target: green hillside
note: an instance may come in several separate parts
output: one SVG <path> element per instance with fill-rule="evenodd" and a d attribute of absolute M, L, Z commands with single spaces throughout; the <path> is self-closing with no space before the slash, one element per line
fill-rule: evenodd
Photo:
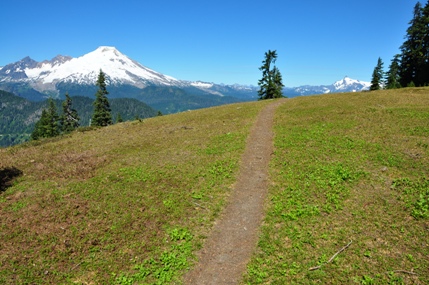
<path fill-rule="evenodd" d="M 247 284 L 429 284 L 429 140 L 429 88 L 417 88 L 397 90 L 333 95 L 293 99 L 279 107 L 275 121 L 275 152 L 271 164 L 272 183 L 266 216 L 257 252 L 248 267 Z M 350 246 L 341 253 L 332 262 L 326 263 L 337 253 L 351 242 Z"/>
<path fill-rule="evenodd" d="M 40 118 L 42 111 L 48 104 L 46 100 L 44 101 L 33 102 L 5 91 L 0 90 L 0 147 L 15 145 L 29 140 L 35 124 Z M 137 117 L 142 119 L 157 116 L 157 111 L 137 99 L 123 98 L 109 99 L 111 107 L 113 119 L 117 118 L 119 113 L 124 121 L 135 120 Z M 89 126 L 94 110 L 93 104 L 94 98 L 90 98 L 81 96 L 74 96 L 72 106 L 76 109 L 80 118 L 80 126 Z M 63 100 L 55 100 L 58 114 L 62 114 L 62 104 Z"/>
<path fill-rule="evenodd" d="M 0 150 L 0 284 L 180 284 L 181 277 L 195 261 L 192 254 L 202 246 L 212 224 L 224 206 L 235 180 L 248 133 L 258 113 L 269 101 L 236 104 L 123 123 L 91 131 L 75 132 L 68 136 L 26 144 Z M 272 155 L 270 193 L 266 203 L 266 215 L 257 249 L 242 284 L 429 284 L 429 163 L 429 88 L 414 88 L 388 91 L 326 95 L 288 99 L 277 111 L 275 119 L 275 151 Z M 330 258 L 351 241 L 350 246 L 329 262 Z"/>

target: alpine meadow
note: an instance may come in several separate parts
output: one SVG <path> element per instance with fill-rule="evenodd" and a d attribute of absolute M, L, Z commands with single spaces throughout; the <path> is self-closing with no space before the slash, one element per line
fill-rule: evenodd
<path fill-rule="evenodd" d="M 176 284 L 180 285 L 335 284 L 388 285 L 429 284 L 429 2 L 415 4 L 407 30 L 397 31 L 396 25 L 403 20 L 406 1 L 390 0 L 381 14 L 376 12 L 381 3 L 328 1 L 304 5 L 298 1 L 273 1 L 266 26 L 261 25 L 259 1 L 241 3 L 221 1 L 213 3 L 169 1 L 158 2 L 124 1 L 115 6 L 97 0 L 71 5 L 47 0 L 38 5 L 17 7 L 15 1 L 4 1 L 5 37 L 17 47 L 9 55 L 5 45 L 0 60 L 22 55 L 18 46 L 29 46 L 37 59 L 61 44 L 76 56 L 93 43 L 118 44 L 128 53 L 153 63 L 156 58 L 168 70 L 205 77 L 205 73 L 232 80 L 248 80 L 247 85 L 178 79 L 147 67 L 110 45 L 101 45 L 93 51 L 77 57 L 58 55 L 50 60 L 37 61 L 27 56 L 13 63 L 1 62 L 0 77 L 0 284 L 33 285 L 159 285 Z M 406 32 L 386 71 L 382 58 L 392 52 L 394 33 Z M 103 28 L 94 33 L 92 4 L 100 15 L 116 15 L 103 18 Z M 36 36 L 40 46 L 19 44 L 33 36 L 34 31 L 50 31 Z M 314 85 L 284 87 L 300 76 Z M 351 75 L 329 85 L 320 82 L 337 76 L 338 71 Z M 53 25 L 60 9 L 73 19 Z M 368 72 L 371 82 L 354 79 Z M 76 30 L 80 41 L 72 40 Z M 60 40 L 66 34 L 69 45 Z M 366 68 L 376 62 L 374 70 Z M 19 20 L 13 23 L 10 14 Z M 54 33 L 56 44 L 50 38 Z"/>
<path fill-rule="evenodd" d="M 179 284 L 182 276 L 195 262 L 195 252 L 202 247 L 211 227 L 227 201 L 234 183 L 247 136 L 258 112 L 272 101 L 263 101 L 236 104 L 123 123 L 89 131 L 76 131 L 68 135 L 24 144 L 0 150 L 1 188 L 0 200 L 1 222 L 1 284 Z M 243 284 L 355 284 L 424 284 L 429 282 L 428 266 L 429 192 L 428 174 L 429 136 L 429 100 L 427 88 L 407 88 L 395 90 L 337 94 L 287 99 L 276 112 L 274 131 L 275 135 L 270 174 L 271 184 L 266 205 L 266 214 L 257 248 L 245 274 Z M 328 263 L 329 258 L 350 242 L 350 246 Z M 318 265 L 321 269 L 309 271 Z"/>

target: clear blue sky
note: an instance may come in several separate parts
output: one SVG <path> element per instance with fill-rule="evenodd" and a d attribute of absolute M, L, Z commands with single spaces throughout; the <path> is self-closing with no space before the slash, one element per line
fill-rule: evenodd
<path fill-rule="evenodd" d="M 59 54 L 77 57 L 92 51 L 103 45 L 114 46 L 127 56 L 156 71 L 184 80 L 198 80 L 230 84 L 236 83 L 256 85 L 262 74 L 258 69 L 267 50 L 277 50 L 278 56 L 277 65 L 281 72 L 286 86 L 330 84 L 346 76 L 370 82 L 372 72 L 380 56 L 384 62 L 385 71 L 402 43 L 417 0 L 363 0 L 357 1 L 321 0 L 263 0 L 219 0 L 215 1 L 193 0 L 116 0 L 15 0 L 11 1 L 1 0 L 0 7 L 2 22 L 0 52 L 0 67 L 28 56 L 38 61 L 50 59 Z"/>

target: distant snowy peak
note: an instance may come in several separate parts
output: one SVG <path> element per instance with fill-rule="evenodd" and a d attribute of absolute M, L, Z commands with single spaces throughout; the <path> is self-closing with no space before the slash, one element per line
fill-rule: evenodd
<path fill-rule="evenodd" d="M 51 60 L 50 61 L 46 60 L 41 62 L 37 64 L 38 67 L 44 64 L 51 64 L 52 66 L 56 66 L 64 64 L 64 63 L 73 59 L 72 57 L 68 56 L 57 55 L 56 57 L 55 57 Z"/>
<path fill-rule="evenodd" d="M 358 92 L 368 90 L 371 84 L 368 82 L 352 79 L 346 76 L 342 80 L 337 81 L 330 85 L 326 85 L 314 86 L 308 85 L 297 87 L 285 87 L 283 91 L 285 96 L 291 97 L 318 94 L 340 93 L 341 92 L 345 93 L 348 92 Z"/>
<path fill-rule="evenodd" d="M 27 56 L 21 60 L 17 62 L 9 64 L 0 69 L 0 78 L 3 77 L 7 78 L 10 80 L 20 80 L 28 78 L 25 72 L 26 68 L 34 68 L 37 66 L 38 62 L 34 60 Z"/>
<path fill-rule="evenodd" d="M 369 89 L 371 83 L 352 79 L 346 76 L 341 80 L 337 81 L 333 84 L 334 88 L 338 91 L 355 92 L 361 91 Z"/>
<path fill-rule="evenodd" d="M 198 88 L 203 88 L 207 89 L 213 87 L 213 85 L 215 84 L 206 82 L 198 81 L 194 81 L 196 82 L 191 82 L 190 85 Z"/>
<path fill-rule="evenodd" d="M 0 84 L 4 86 L 19 84 L 23 84 L 43 94 L 59 94 L 59 90 L 64 87 L 64 83 L 75 85 L 95 85 L 101 69 L 106 75 L 106 84 L 111 85 L 117 85 L 132 86 L 142 89 L 149 86 L 161 86 L 182 88 L 191 94 L 215 95 L 222 97 L 234 97 L 246 100 L 257 98 L 258 86 L 236 84 L 232 85 L 218 84 L 210 82 L 179 80 L 152 70 L 123 54 L 114 47 L 106 46 L 100 46 L 95 50 L 77 58 L 59 55 L 50 60 L 38 62 L 28 57 L 0 68 Z M 352 79 L 346 76 L 342 79 L 330 85 L 313 86 L 309 85 L 283 89 L 285 95 L 289 97 L 317 94 L 322 94 L 342 92 L 356 92 L 369 89 L 370 83 Z"/>
<path fill-rule="evenodd" d="M 151 85 L 176 85 L 179 81 L 172 77 L 164 75 L 148 68 L 129 58 L 113 47 L 101 46 L 95 50 L 78 58 L 58 55 L 50 61 L 46 60 L 39 63 L 27 57 L 16 63 L 6 66 L 0 70 L 0 76 L 5 76 L 9 80 L 18 80 L 27 79 L 42 90 L 44 85 L 51 86 L 61 82 L 67 82 L 81 84 L 94 84 L 101 69 L 107 76 L 107 80 L 109 84 L 129 84 L 141 88 Z M 14 73 L 16 76 L 9 76 Z"/>
<path fill-rule="evenodd" d="M 151 84 L 162 85 L 171 85 L 177 81 L 176 79 L 159 73 L 147 68 L 126 56 L 113 47 L 101 46 L 94 51 L 80 57 L 74 58 L 55 68 L 52 64 L 47 63 L 44 69 L 43 65 L 40 69 L 25 70 L 29 77 L 40 79 L 45 83 L 51 83 L 57 81 L 72 82 L 82 84 L 93 84 L 97 79 L 100 69 L 107 75 L 110 84 L 130 84 L 141 88 Z"/>

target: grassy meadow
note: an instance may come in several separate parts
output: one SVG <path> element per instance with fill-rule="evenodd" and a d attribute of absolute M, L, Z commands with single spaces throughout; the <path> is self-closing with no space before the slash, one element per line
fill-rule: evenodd
<path fill-rule="evenodd" d="M 244 284 L 429 284 L 429 88 L 417 88 L 388 91 L 327 95 L 292 99 L 279 108 L 275 120 L 275 152 L 271 164 L 271 176 L 270 197 L 266 204 L 267 212 L 257 250 L 248 268 Z"/>
<path fill-rule="evenodd" d="M 233 185 L 248 134 L 259 112 L 268 102 L 255 102 L 213 108 L 124 123 L 89 131 L 76 132 L 69 136 L 0 150 L 0 169 L 13 167 L 24 174 L 15 181 L 13 186 L 0 193 L 0 284 L 163 284 L 178 282 L 185 269 L 193 262 L 192 253 L 201 246 L 202 240 L 221 209 Z"/>
<path fill-rule="evenodd" d="M 0 170 L 13 168 L 22 173 L 11 186 L 0 192 L 0 284 L 180 284 L 183 273 L 195 262 L 194 253 L 201 247 L 210 227 L 222 209 L 234 183 L 248 133 L 259 111 L 271 101 L 236 104 L 123 123 L 101 129 L 77 131 L 70 135 L 0 150 Z M 257 248 L 243 279 L 243 284 L 429 284 L 429 88 L 413 88 L 400 90 L 301 97 L 288 100 L 276 110 L 274 150 L 271 163 L 269 197 L 266 203 L 266 214 Z"/>

